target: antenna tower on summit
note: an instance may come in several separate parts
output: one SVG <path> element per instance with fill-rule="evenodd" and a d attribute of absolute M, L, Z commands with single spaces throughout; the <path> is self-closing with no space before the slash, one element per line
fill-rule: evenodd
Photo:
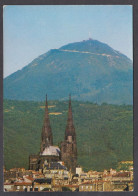
<path fill-rule="evenodd" d="M 91 32 L 89 32 L 89 40 L 92 40 L 91 36 Z"/>

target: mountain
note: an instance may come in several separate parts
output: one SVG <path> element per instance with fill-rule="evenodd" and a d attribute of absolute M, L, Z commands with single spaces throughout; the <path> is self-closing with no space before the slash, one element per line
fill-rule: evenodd
<path fill-rule="evenodd" d="M 72 108 L 77 142 L 78 160 L 78 164 L 82 166 L 84 170 L 95 170 L 102 171 L 105 169 L 116 168 L 118 163 L 119 162 L 133 160 L 133 105 L 122 105 L 102 104 L 100 105 L 88 102 L 72 101 Z M 4 100 L 4 164 L 7 169 L 17 167 L 25 167 L 27 170 L 29 163 L 28 155 L 38 153 L 40 149 L 41 134 L 45 108 L 45 103 L 43 102 L 26 101 Z M 68 101 L 48 101 L 50 122 L 53 134 L 54 145 L 58 145 L 63 140 L 67 121 L 68 109 Z"/>
<path fill-rule="evenodd" d="M 72 99 L 78 100 L 89 101 L 100 103 L 107 102 L 105 103 L 122 104 L 132 104 L 133 100 L 133 70 L 132 61 L 124 55 L 105 44 L 96 40 L 90 40 L 85 41 L 73 43 L 64 46 L 58 49 L 53 49 L 35 59 L 29 64 L 21 70 L 14 73 L 4 79 L 4 98 L 8 99 L 25 100 L 33 100 L 37 101 L 44 100 L 46 92 L 48 95 L 49 99 L 53 100 L 63 100 L 68 98 L 68 94 L 71 93 L 72 95 Z"/>

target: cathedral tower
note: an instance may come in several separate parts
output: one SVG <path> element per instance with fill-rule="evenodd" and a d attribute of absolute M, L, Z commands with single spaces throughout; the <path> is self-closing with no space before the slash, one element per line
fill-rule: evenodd
<path fill-rule="evenodd" d="M 67 124 L 65 132 L 65 137 L 63 142 L 61 142 L 61 158 L 63 162 L 64 160 L 65 165 L 69 170 L 70 168 L 72 172 L 75 173 L 75 171 L 77 163 L 77 150 L 76 135 L 74 126 L 73 121 L 72 109 L 71 104 L 71 96 L 69 96 L 69 104 L 68 115 Z"/>
<path fill-rule="evenodd" d="M 53 144 L 53 137 L 51 128 L 50 123 L 48 111 L 47 94 L 46 96 L 45 111 L 44 121 L 42 129 L 41 138 L 41 146 L 40 153 L 42 153 L 46 147 L 54 145 Z"/>

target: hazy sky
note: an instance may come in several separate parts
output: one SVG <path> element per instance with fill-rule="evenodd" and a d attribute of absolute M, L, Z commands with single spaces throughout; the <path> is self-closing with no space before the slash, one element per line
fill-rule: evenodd
<path fill-rule="evenodd" d="M 97 6 L 91 5 L 86 6 L 82 5 L 77 5 L 72 6 L 68 5 L 46 6 L 16 6 L 13 5 L 4 7 L 4 77 L 5 77 L 27 65 L 29 63 L 35 58 L 51 49 L 60 47 L 66 44 L 70 43 L 84 40 L 89 38 L 89 31 L 92 38 L 100 41 L 106 43 L 115 49 L 123 53 L 132 59 L 132 33 L 132 6 L 126 5 L 117 6 L 115 5 L 104 5 L 106 6 L 98 5 Z"/>

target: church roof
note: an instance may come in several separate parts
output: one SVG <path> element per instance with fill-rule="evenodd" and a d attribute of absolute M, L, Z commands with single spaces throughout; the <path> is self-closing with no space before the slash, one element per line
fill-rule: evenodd
<path fill-rule="evenodd" d="M 67 168 L 63 165 L 59 164 L 61 163 L 55 162 L 51 162 L 51 163 L 45 166 L 47 170 L 52 170 L 56 169 L 67 170 Z"/>
<path fill-rule="evenodd" d="M 53 156 L 51 155 L 55 156 L 59 156 L 60 152 L 60 151 L 59 147 L 55 146 L 49 146 L 45 148 L 41 155 L 46 156 L 47 155 L 51 156 L 49 155 Z"/>

